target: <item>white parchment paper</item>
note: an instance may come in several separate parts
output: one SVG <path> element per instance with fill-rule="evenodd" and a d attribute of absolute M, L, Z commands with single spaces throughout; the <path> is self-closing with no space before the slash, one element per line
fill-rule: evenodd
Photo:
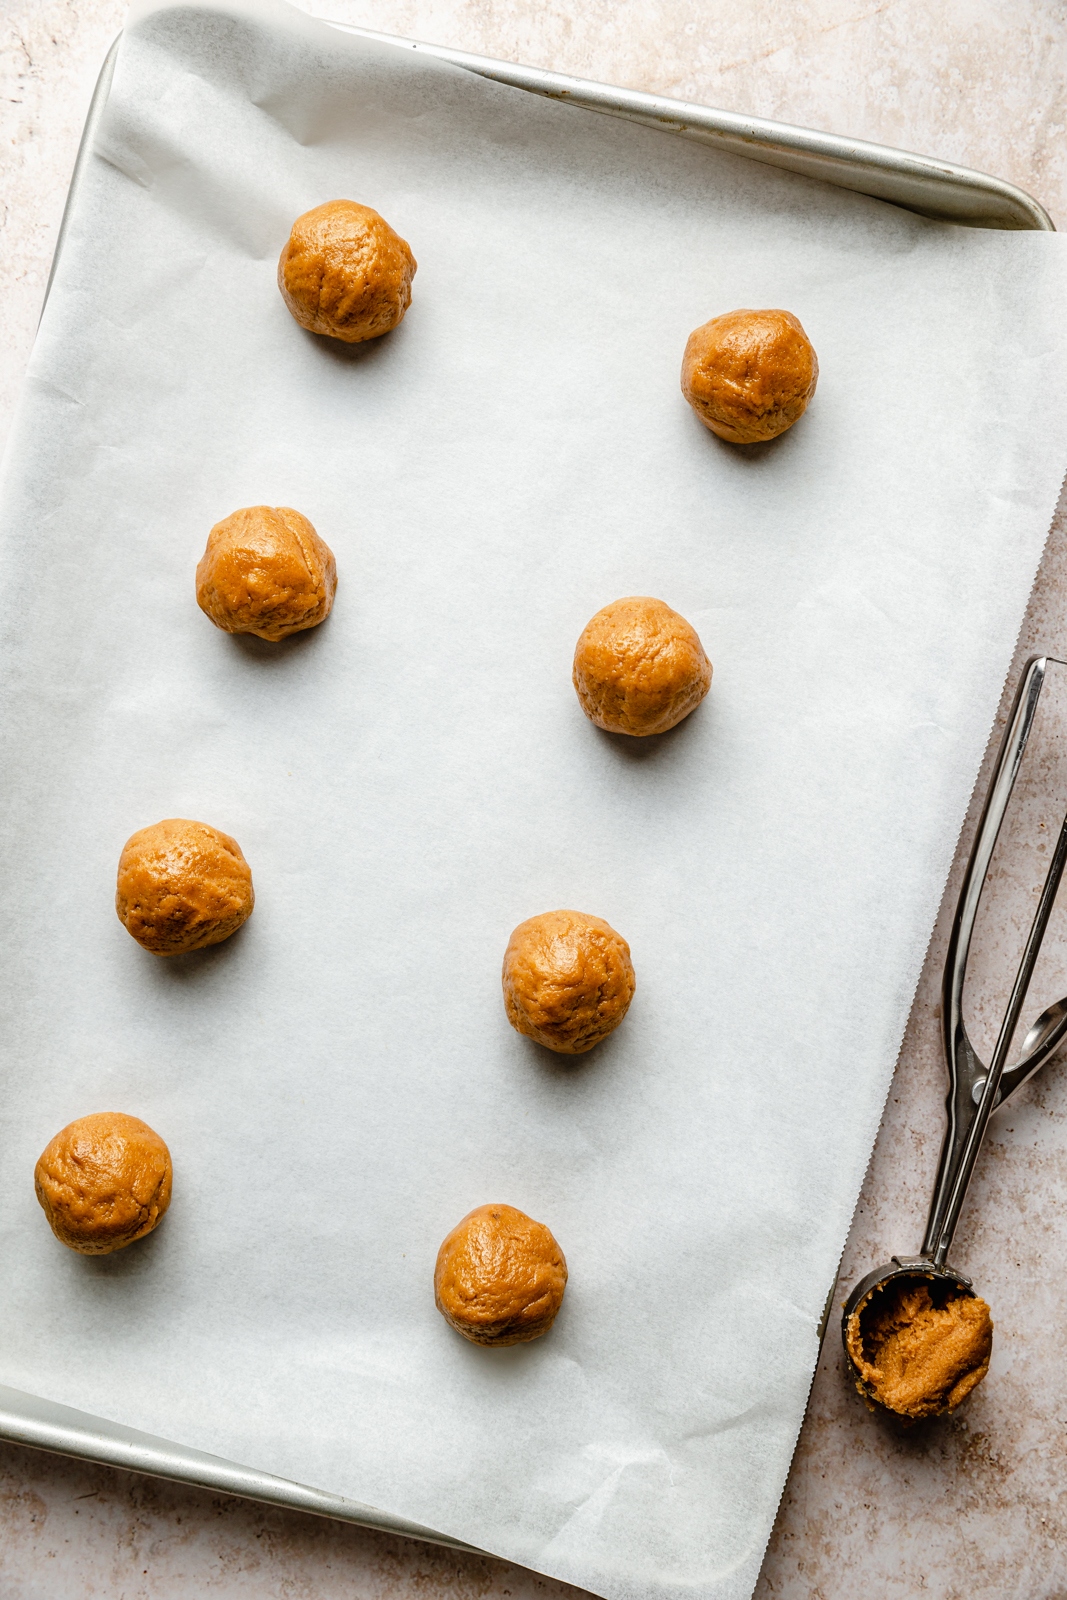
<path fill-rule="evenodd" d="M 816 1356 L 816 1329 L 871 1146 L 922 955 L 1067 459 L 1067 283 L 1062 239 L 959 230 L 644 129 L 533 98 L 408 53 L 365 44 L 269 4 L 142 13 L 127 30 L 105 124 L 75 214 L 7 459 L 2 501 L 3 1093 L 0 1097 L 0 1380 L 224 1456 L 372 1503 L 612 1597 L 748 1596 L 783 1485 Z M 33 1195 L 33 1160 L 70 1118 L 109 1107 L 144 1116 L 172 1146 L 173 1210 L 153 1237 L 109 1259 L 81 1259 L 54 1242 Z M 560 905 L 603 915 L 630 940 L 639 983 L 627 1023 L 590 1057 L 559 1060 L 510 1031 L 500 1002 L 499 961 L 514 923 Z M 275 290 L 275 260 L 295 215 L 336 195 L 374 204 L 411 243 L 419 262 L 410 316 L 390 338 L 348 350 L 302 333 Z M 204 819 L 236 834 L 253 867 L 258 906 L 239 937 L 197 957 L 159 962 L 130 941 L 112 911 L 115 861 L 130 831 L 171 814 Z M 298 506 L 337 552 L 339 595 L 329 623 L 280 647 L 224 637 L 195 607 L 193 570 L 213 521 L 256 501 Z M 593 611 L 631 592 L 659 595 L 694 621 L 717 668 L 706 705 L 668 737 L 619 742 L 584 721 L 569 682 L 572 646 Z M 490 1199 L 513 1203 L 552 1226 L 572 1269 L 564 1311 L 543 1341 L 495 1353 L 464 1344 L 434 1311 L 431 1278 L 439 1240 L 468 1209 Z M 821 359 L 820 389 L 804 421 L 774 445 L 738 451 L 705 432 L 678 394 L 679 355 L 693 326 L 736 305 L 785 306 L 802 318 Z"/>

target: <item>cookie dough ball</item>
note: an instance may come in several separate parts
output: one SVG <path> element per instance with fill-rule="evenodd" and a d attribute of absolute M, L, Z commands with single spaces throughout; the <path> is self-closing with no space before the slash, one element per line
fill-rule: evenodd
<path fill-rule="evenodd" d="M 744 444 L 771 440 L 790 428 L 802 415 L 815 391 L 819 367 L 814 349 L 797 318 L 784 310 L 742 310 L 718 316 L 694 331 L 687 342 L 682 364 L 681 387 L 685 398 L 709 430 L 728 442 Z"/>
<path fill-rule="evenodd" d="M 640 737 L 661 733 L 675 726 L 697 707 L 709 690 L 713 670 L 697 634 L 687 620 L 658 599 L 630 596 L 605 607 L 592 618 L 579 638 L 573 662 L 573 683 L 584 713 L 601 729 Z"/>
<path fill-rule="evenodd" d="M 547 1332 L 561 1307 L 568 1276 L 565 1259 L 549 1229 L 508 1204 L 489 1204 L 474 1209 L 448 1234 L 438 1253 L 434 1281 L 436 1306 L 452 1327 L 468 1339 L 481 1345 L 504 1346 L 532 1340 Z"/>
<path fill-rule="evenodd" d="M 622 1023 L 635 991 L 635 978 L 628 943 L 601 918 L 563 909 L 524 920 L 512 933 L 504 956 L 502 982 L 507 1019 L 517 1031 L 556 1052 L 574 1055 L 590 1050 Z"/>
<path fill-rule="evenodd" d="M 942 1280 L 898 1277 L 876 1291 L 851 1315 L 846 1333 L 847 1350 L 858 1375 L 860 1393 L 901 1416 L 913 1419 L 942 1415 L 954 1410 L 987 1374 L 991 1354 L 993 1326 L 988 1305 L 982 1299 Z"/>
<path fill-rule="evenodd" d="M 172 817 L 134 833 L 124 847 L 119 861 L 115 910 L 127 930 L 146 950 L 162 957 L 196 950 L 226 940 L 242 925 L 254 909 L 254 895 L 250 869 L 235 839 L 205 823 Z"/>
<path fill-rule="evenodd" d="M 101 1255 L 121 1249 L 154 1230 L 168 1209 L 171 1200 L 172 1168 L 168 1146 L 147 1124 L 135 1117 L 114 1111 L 85 1116 L 68 1125 L 52 1139 L 38 1160 L 35 1171 L 36 1194 L 55 1236 L 71 1249 L 87 1255 Z"/>
<path fill-rule="evenodd" d="M 197 604 L 217 627 L 231 634 L 251 633 L 272 643 L 320 624 L 331 611 L 336 588 L 336 564 L 333 554 L 308 520 L 293 508 L 261 505 L 240 509 L 215 525 L 209 533 L 207 545 L 196 571 Z"/>
<path fill-rule="evenodd" d="M 310 331 L 354 344 L 378 337 L 398 326 L 409 306 L 416 263 L 408 244 L 372 208 L 347 200 L 335 200 L 310 210 L 297 219 L 279 260 L 278 283 L 284 300 L 297 322 Z"/>

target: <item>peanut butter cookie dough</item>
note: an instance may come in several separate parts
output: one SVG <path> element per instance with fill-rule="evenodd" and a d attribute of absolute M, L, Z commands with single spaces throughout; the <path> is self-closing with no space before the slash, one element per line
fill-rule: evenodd
<path fill-rule="evenodd" d="M 335 557 L 307 518 L 292 508 L 261 505 L 237 510 L 211 528 L 205 552 L 196 569 L 196 595 L 199 606 L 217 627 L 231 634 L 250 633 L 273 643 L 320 624 L 331 611 L 336 588 Z"/>
<path fill-rule="evenodd" d="M 170 1206 L 172 1185 L 172 1161 L 165 1141 L 140 1119 L 122 1113 L 106 1112 L 82 1117 L 67 1126 L 51 1140 L 35 1166 L 36 1194 L 55 1236 L 65 1245 L 80 1253 L 97 1256 L 121 1249 L 154 1230 Z"/>
<path fill-rule="evenodd" d="M 993 1326 L 987 1303 L 944 1282 L 898 1277 L 876 1292 L 854 1311 L 847 1328 L 847 1349 L 860 1377 L 859 1391 L 902 1417 L 917 1419 L 944 1414 L 955 1409 L 986 1375 L 991 1354 Z"/>
<path fill-rule="evenodd" d="M 195 950 L 226 940 L 245 922 L 255 906 L 251 871 L 235 839 L 204 823 L 172 817 L 134 833 L 124 847 L 119 861 L 116 895 L 116 912 L 131 936 L 154 955 L 169 956 Z"/>
<path fill-rule="evenodd" d="M 408 245 L 374 209 L 348 200 L 334 200 L 306 212 L 297 219 L 279 260 L 278 283 L 284 300 L 295 320 L 311 332 L 354 343 L 376 338 L 398 326 L 411 303 L 411 284 L 417 264 Z"/>
<path fill-rule="evenodd" d="M 537 1339 L 549 1330 L 560 1308 L 568 1277 L 565 1259 L 549 1229 L 508 1204 L 488 1204 L 471 1211 L 446 1237 L 437 1256 L 434 1280 L 436 1306 L 451 1326 L 467 1339 L 480 1345 L 505 1346 Z"/>
<path fill-rule="evenodd" d="M 628 943 L 601 918 L 563 909 L 527 919 L 513 931 L 504 956 L 502 982 L 507 1019 L 517 1031 L 560 1054 L 581 1054 L 591 1049 L 621 1024 L 635 992 L 635 978 Z"/>
<path fill-rule="evenodd" d="M 745 444 L 770 440 L 785 432 L 801 417 L 814 393 L 819 372 L 815 351 L 798 319 L 787 311 L 741 309 L 714 318 L 691 333 L 684 352 L 681 381 L 683 395 L 704 424 L 719 437 L 733 443 Z"/>
<path fill-rule="evenodd" d="M 640 737 L 665 732 L 679 723 L 699 705 L 710 688 L 713 669 L 698 636 L 687 620 L 660 600 L 647 597 L 625 597 L 605 607 L 590 620 L 579 639 L 574 656 L 572 680 L 584 713 L 598 726 L 607 731 Z"/>

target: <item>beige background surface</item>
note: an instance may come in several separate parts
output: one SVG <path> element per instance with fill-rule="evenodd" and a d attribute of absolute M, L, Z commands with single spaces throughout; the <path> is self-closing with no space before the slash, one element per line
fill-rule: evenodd
<path fill-rule="evenodd" d="M 893 1600 L 1067 1600 L 1067 1368 L 1061 1352 L 1067 1309 L 1067 1072 L 1055 1062 L 993 1124 L 953 1255 L 992 1303 L 998 1338 L 990 1379 L 955 1418 L 901 1434 L 870 1417 L 847 1387 L 833 1327 L 817 1372 L 809 1412 L 757 1593 L 761 1600 L 851 1600 L 858 1589 Z M 991 171 L 1028 189 L 1067 227 L 1067 4 L 1041 0 L 731 0 L 330 0 L 316 0 L 318 14 L 600 79 L 899 145 Z M 207 1595 L 264 1600 L 531 1598 L 569 1591 L 512 1567 L 8 1447 L 0 1447 L 0 1592 L 5 1600 L 166 1600 Z M 0 284 L 5 338 L 0 358 L 0 434 L 5 434 L 32 339 L 84 113 L 100 61 L 123 16 L 120 0 L 0 0 Z M 958 860 L 924 973 L 875 1154 L 843 1261 L 842 1292 L 871 1265 L 918 1246 L 942 1127 L 943 1074 L 938 1033 L 938 994 L 947 923 L 962 868 Z M 1020 640 L 1019 662 L 1035 649 L 1067 655 L 1067 517 L 1062 506 Z M 975 967 L 990 976 L 978 1007 L 988 1020 L 1029 884 L 1033 851 L 1002 864 L 1003 917 L 989 918 Z M 1067 922 L 1058 910 L 1052 928 L 1040 1003 L 1067 991 Z M 1014 393 L 1005 373 L 1006 403 L 1040 406 L 1041 395 Z"/>

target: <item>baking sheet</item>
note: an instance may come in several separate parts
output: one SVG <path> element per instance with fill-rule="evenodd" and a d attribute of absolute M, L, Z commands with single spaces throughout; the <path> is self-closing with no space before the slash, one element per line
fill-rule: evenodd
<path fill-rule="evenodd" d="M 95 159 L 72 222 L 6 461 L 2 498 L 3 1017 L 0 1381 L 387 1509 L 609 1596 L 750 1593 L 802 1415 L 822 1309 L 871 1145 L 921 959 L 1067 458 L 1063 241 L 956 229 L 340 35 L 277 5 L 142 12 L 127 31 Z M 66 1120 L 108 1106 L 140 1114 L 168 1138 L 176 1162 L 175 1204 L 158 1234 L 113 1258 L 79 1259 L 53 1242 L 32 1196 L 33 1159 Z M 277 253 L 297 212 L 340 193 L 377 205 L 420 259 L 411 314 L 388 340 L 341 351 L 299 331 L 273 288 Z M 499 959 L 513 924 L 559 904 L 602 914 L 631 941 L 639 989 L 625 1026 L 589 1057 L 561 1062 L 509 1031 L 499 997 Z M 709 701 L 673 735 L 628 746 L 585 723 L 568 682 L 573 643 L 592 611 L 621 593 L 657 593 L 695 622 L 717 669 Z M 258 907 L 239 937 L 202 955 L 159 963 L 128 939 L 112 912 L 115 860 L 128 833 L 164 815 L 198 816 L 237 835 L 254 869 Z M 255 501 L 297 505 L 337 552 L 340 589 L 330 622 L 280 648 L 218 635 L 194 606 L 193 569 L 214 520 Z M 545 1341 L 492 1353 L 462 1343 L 434 1312 L 430 1276 L 439 1239 L 473 1204 L 503 1199 L 550 1223 L 572 1269 L 564 1311 Z M 708 435 L 677 394 L 679 355 L 692 326 L 735 304 L 787 305 L 812 334 L 823 374 L 809 415 L 775 445 L 737 452 Z"/>

